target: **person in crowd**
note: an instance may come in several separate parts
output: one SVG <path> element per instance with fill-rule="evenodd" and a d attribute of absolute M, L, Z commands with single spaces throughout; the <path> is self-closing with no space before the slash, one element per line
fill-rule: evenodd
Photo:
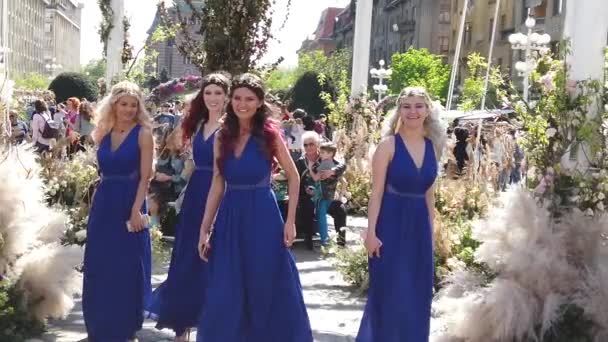
<path fill-rule="evenodd" d="M 175 122 L 174 126 L 178 128 L 181 124 L 182 119 L 185 114 L 184 109 L 184 104 L 181 100 L 178 100 L 174 101 L 174 110 Z"/>
<path fill-rule="evenodd" d="M 147 309 L 158 322 L 157 327 L 161 329 L 166 327 L 174 330 L 176 334 L 176 341 L 186 341 L 189 337 L 189 329 L 197 324 L 205 301 L 204 292 L 207 280 L 205 263 L 200 259 L 197 246 L 199 239 L 200 227 L 213 174 L 213 146 L 220 119 L 224 112 L 224 106 L 229 89 L 229 79 L 222 74 L 212 73 L 203 78 L 201 88 L 194 99 L 187 99 L 187 112 L 182 123 L 182 145 L 191 147 L 195 167 L 184 194 L 177 222 L 174 247 L 167 279 L 154 293 Z"/>
<path fill-rule="evenodd" d="M 469 165 L 468 170 L 471 170 L 468 172 L 481 172 L 483 162 L 487 155 L 487 145 L 485 136 L 482 134 L 479 139 L 479 145 L 477 142 L 477 134 L 472 134 L 467 137 L 466 152 L 467 158 Z"/>
<path fill-rule="evenodd" d="M 324 114 L 319 114 L 319 119 L 315 120 L 314 125 L 314 129 L 319 135 L 323 137 L 327 137 L 326 132 L 326 115 Z"/>
<path fill-rule="evenodd" d="M 315 213 L 317 224 L 321 239 L 321 245 L 326 246 L 328 242 L 328 235 L 327 216 L 329 208 L 334 199 L 335 192 L 338 182 L 338 177 L 325 177 L 323 173 L 330 174 L 341 164 L 334 159 L 338 148 L 331 142 L 325 142 L 320 145 L 319 151 L 319 159 L 318 163 L 308 165 L 311 178 L 316 182 L 315 191 L 313 198 L 315 205 Z"/>
<path fill-rule="evenodd" d="M 60 130 L 58 125 L 56 125 L 48 109 L 46 102 L 40 98 L 34 102 L 35 110 L 31 122 L 32 140 L 35 146 L 37 153 L 41 153 L 50 152 L 51 139 L 57 139 L 60 135 Z"/>
<path fill-rule="evenodd" d="M 183 157 L 181 147 L 176 138 L 177 132 L 165 132 L 166 136 L 162 140 L 157 151 L 157 158 L 155 164 L 155 171 L 150 186 L 149 206 L 150 220 L 150 226 L 155 227 L 160 226 L 160 215 L 166 212 L 168 203 L 175 201 L 186 184 L 186 180 L 183 174 L 185 166 L 185 161 Z"/>
<path fill-rule="evenodd" d="M 470 156 L 468 152 L 469 148 L 468 142 L 469 134 L 468 129 L 460 127 L 455 127 L 454 131 L 454 135 L 456 139 L 456 143 L 454 147 L 453 151 L 457 164 L 458 173 L 460 174 L 464 173 L 466 164 L 469 160 Z"/>
<path fill-rule="evenodd" d="M 320 163 L 320 154 L 321 138 L 315 131 L 307 131 L 302 136 L 304 150 L 304 154 L 295 162 L 300 178 L 300 190 L 298 199 L 297 216 L 297 229 L 304 237 L 306 247 L 310 250 L 314 248 L 313 241 L 313 237 L 316 231 L 315 208 L 315 203 L 313 199 L 316 187 L 316 183 L 311 174 L 310 169 L 317 169 Z M 337 181 L 346 171 L 345 163 L 341 163 L 334 159 L 332 162 L 335 166 L 329 170 L 318 171 L 320 178 L 332 185 L 324 188 L 323 198 L 330 199 L 334 199 Z M 334 226 L 338 235 L 338 244 L 342 246 L 345 245 L 345 232 L 343 229 L 346 225 L 346 209 L 341 201 L 332 200 L 328 209 L 328 214 L 334 218 Z"/>
<path fill-rule="evenodd" d="M 421 87 L 407 87 L 400 92 L 397 102 L 397 108 L 389 117 L 383 134 L 384 138 L 379 144 L 374 154 L 372 164 L 372 189 L 368 210 L 368 227 L 365 237 L 365 246 L 368 252 L 370 285 L 367 302 L 356 340 L 360 342 L 414 341 L 419 342 L 429 341 L 434 272 L 433 253 L 434 185 L 446 137 L 446 130 L 443 126 L 426 90 Z"/>
<path fill-rule="evenodd" d="M 171 104 L 167 102 L 162 104 L 160 109 L 160 113 L 153 118 L 153 130 L 154 136 L 158 139 L 164 136 L 167 132 L 171 132 L 175 128 L 176 122 L 175 116 L 170 113 Z"/>
<path fill-rule="evenodd" d="M 92 136 L 91 135 L 95 127 L 93 122 L 94 118 L 93 116 L 94 114 L 92 106 L 90 102 L 81 102 L 78 113 L 79 113 L 75 125 L 75 129 L 79 136 L 79 142 L 80 150 L 86 149 L 86 146 L 89 146 L 93 144 Z"/>
<path fill-rule="evenodd" d="M 288 120 L 293 119 L 292 113 L 289 110 L 287 104 L 281 103 L 279 103 L 280 108 L 282 117 L 281 120 L 284 121 Z"/>
<path fill-rule="evenodd" d="M 60 132 L 60 137 L 64 139 L 67 135 L 68 127 L 67 112 L 67 108 L 65 103 L 60 103 L 55 106 L 55 109 L 52 115 L 53 119 L 57 124 L 59 128 Z"/>
<path fill-rule="evenodd" d="M 303 109 L 299 108 L 293 111 L 292 116 L 293 119 L 302 119 L 307 116 L 308 116 L 307 112 Z"/>
<path fill-rule="evenodd" d="M 490 153 L 490 157 L 494 168 L 495 168 L 497 175 L 495 186 L 495 191 L 506 191 L 506 187 L 508 183 L 510 171 L 508 167 L 508 159 L 501 139 L 497 136 L 497 132 L 494 132 L 494 136 L 490 140 L 488 145 Z"/>
<path fill-rule="evenodd" d="M 264 84 L 260 78 L 251 74 L 243 74 L 233 80 L 225 117 L 217 134 L 214 150 L 214 173 L 201 228 L 199 251 L 201 258 L 209 262 L 209 281 L 205 304 L 198 328 L 197 341 L 271 341 L 312 342 L 313 338 L 308 316 L 304 302 L 298 273 L 293 255 L 289 249 L 295 238 L 295 227 L 296 201 L 289 201 L 286 222 L 282 218 L 271 189 L 271 174 L 276 160 L 287 176 L 289 198 L 298 198 L 299 180 L 297 171 L 282 138 L 278 124 L 271 119 L 270 107 L 264 101 L 266 93 Z"/>
<path fill-rule="evenodd" d="M 292 121 L 290 132 L 290 135 L 286 135 L 287 140 L 290 153 L 291 156 L 294 161 L 299 159 L 301 157 L 303 150 L 302 139 L 302 135 L 304 131 L 302 119 L 299 118 L 294 120 L 289 120 Z"/>
<path fill-rule="evenodd" d="M 287 218 L 288 200 L 288 183 L 287 178 L 284 171 L 280 169 L 273 173 L 271 186 L 276 198 L 278 207 L 279 207 L 284 222 Z"/>
<path fill-rule="evenodd" d="M 315 129 L 315 122 L 313 117 L 307 114 L 305 116 L 301 117 L 305 131 L 314 131 Z"/>
<path fill-rule="evenodd" d="M 511 171 L 509 183 L 512 184 L 517 184 L 521 181 L 522 177 L 522 166 L 525 158 L 525 154 L 523 149 L 517 141 L 517 131 L 514 129 L 509 132 L 509 133 L 513 142 L 514 147 L 513 148 L 513 167 Z"/>
<path fill-rule="evenodd" d="M 36 112 L 35 105 L 35 101 L 30 103 L 29 103 L 27 107 L 26 108 L 26 119 L 30 122 L 32 121 L 34 113 Z"/>
<path fill-rule="evenodd" d="M 22 120 L 18 118 L 18 113 L 14 110 L 9 110 L 9 120 L 11 124 L 11 133 L 10 140 L 13 144 L 17 145 L 22 144 L 26 140 L 28 132 L 28 128 L 26 124 Z"/>
<path fill-rule="evenodd" d="M 67 101 L 66 121 L 67 119 L 67 136 L 69 136 L 70 132 L 76 130 L 75 126 L 78 115 L 81 102 L 78 98 L 74 97 L 69 97 Z"/>
<path fill-rule="evenodd" d="M 141 329 L 144 317 L 144 304 L 151 293 L 151 249 L 148 225 L 144 215 L 147 211 L 146 194 L 151 176 L 154 150 L 150 118 L 145 110 L 143 94 L 136 84 L 124 80 L 113 86 L 109 95 L 100 103 L 96 116 L 96 128 L 92 135 L 98 147 L 97 156 L 101 180 L 95 191 L 88 220 L 83 272 L 83 290 L 82 299 L 83 313 L 89 341 L 136 341 L 136 332 Z"/>
<path fill-rule="evenodd" d="M 67 140 L 67 154 L 71 155 L 82 148 L 79 143 L 79 137 L 76 126 L 76 122 L 78 118 L 80 105 L 81 103 L 79 99 L 75 97 L 71 97 L 67 99 L 66 103 L 64 122 L 66 128 L 66 132 L 65 136 Z"/>

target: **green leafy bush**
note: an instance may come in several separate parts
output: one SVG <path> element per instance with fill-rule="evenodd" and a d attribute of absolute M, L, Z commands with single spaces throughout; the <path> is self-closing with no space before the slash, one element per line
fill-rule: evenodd
<path fill-rule="evenodd" d="M 57 103 L 63 102 L 70 97 L 85 98 L 90 101 L 94 101 L 97 100 L 98 89 L 96 84 L 92 83 L 86 75 L 80 73 L 70 72 L 60 73 L 49 85 L 49 90 L 54 91 Z"/>
<path fill-rule="evenodd" d="M 450 70 L 449 66 L 444 63 L 442 56 L 432 54 L 426 49 L 417 49 L 410 47 L 406 52 L 394 54 L 391 62 L 392 75 L 390 81 L 390 88 L 392 93 L 397 94 L 404 88 L 410 86 L 424 86 L 434 98 L 442 100 L 446 98 L 449 84 Z"/>
<path fill-rule="evenodd" d="M 14 285 L 9 284 L 7 280 L 0 282 L 0 341 L 13 342 L 17 342 L 24 341 L 28 338 L 35 337 L 41 335 L 45 329 L 44 324 L 33 317 L 28 311 L 25 298 L 22 292 Z"/>

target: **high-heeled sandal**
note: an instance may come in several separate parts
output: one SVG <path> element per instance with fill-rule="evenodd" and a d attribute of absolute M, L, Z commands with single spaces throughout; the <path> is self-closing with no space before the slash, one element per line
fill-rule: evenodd
<path fill-rule="evenodd" d="M 182 335 L 178 336 L 175 337 L 174 342 L 189 342 L 190 340 L 190 338 L 191 328 L 187 328 Z"/>

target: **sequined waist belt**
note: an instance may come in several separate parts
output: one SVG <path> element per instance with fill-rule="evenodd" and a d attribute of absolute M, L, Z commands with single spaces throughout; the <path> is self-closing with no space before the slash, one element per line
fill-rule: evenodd
<path fill-rule="evenodd" d="M 213 171 L 213 167 L 211 166 L 202 165 L 200 166 L 196 165 L 198 166 L 195 166 L 195 170 L 200 171 Z"/>
<path fill-rule="evenodd" d="M 129 174 L 101 174 L 100 178 L 102 182 L 103 181 L 118 181 L 133 180 L 137 180 L 139 177 L 139 173 L 140 172 L 136 171 Z"/>
<path fill-rule="evenodd" d="M 386 188 L 386 192 L 389 193 L 402 197 L 417 198 L 425 198 L 425 194 L 414 193 L 408 192 L 401 192 L 396 189 L 393 185 L 387 183 Z"/>
<path fill-rule="evenodd" d="M 225 188 L 229 191 L 238 190 L 253 190 L 266 188 L 270 189 L 271 185 L 269 179 L 266 178 L 255 184 L 233 184 L 227 183 Z"/>

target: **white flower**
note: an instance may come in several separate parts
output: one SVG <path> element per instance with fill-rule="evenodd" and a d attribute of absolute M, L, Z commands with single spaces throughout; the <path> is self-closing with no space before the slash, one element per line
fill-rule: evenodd
<path fill-rule="evenodd" d="M 85 241 L 86 237 L 87 237 L 87 233 L 86 228 L 75 233 L 75 238 L 76 236 L 77 241 L 81 242 Z"/>
<path fill-rule="evenodd" d="M 579 196 L 574 196 L 570 198 L 571 202 L 575 202 L 573 203 L 579 202 L 580 198 Z"/>
<path fill-rule="evenodd" d="M 585 211 L 585 215 L 588 216 L 592 216 L 594 215 L 594 211 L 590 208 L 589 208 Z"/>
<path fill-rule="evenodd" d="M 598 199 L 603 201 L 605 198 L 605 197 L 604 193 L 600 192 L 597 197 L 598 197 Z"/>
<path fill-rule="evenodd" d="M 548 138 L 551 138 L 555 136 L 557 132 L 557 129 L 555 128 L 548 128 L 545 133 Z"/>
<path fill-rule="evenodd" d="M 605 209 L 603 202 L 599 202 L 596 207 L 599 211 L 603 212 Z"/>

